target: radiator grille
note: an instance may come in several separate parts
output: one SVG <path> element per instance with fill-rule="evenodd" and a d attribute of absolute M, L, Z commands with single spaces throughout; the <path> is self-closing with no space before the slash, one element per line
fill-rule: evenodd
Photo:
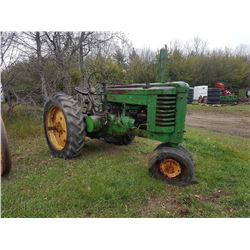
<path fill-rule="evenodd" d="M 176 95 L 174 94 L 163 94 L 157 96 L 156 113 L 155 123 L 157 127 L 170 127 L 175 126 L 175 122 L 176 102 Z"/>

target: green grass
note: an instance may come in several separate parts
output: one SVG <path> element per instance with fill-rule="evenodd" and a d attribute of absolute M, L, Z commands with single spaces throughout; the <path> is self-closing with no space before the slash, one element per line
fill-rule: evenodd
<path fill-rule="evenodd" d="M 222 134 L 199 129 L 187 129 L 183 145 L 192 152 L 195 163 L 195 175 L 200 183 L 186 187 L 180 187 L 168 185 L 148 176 L 147 163 L 148 156 L 159 143 L 148 139 L 138 138 L 129 146 L 116 146 L 97 140 L 88 140 L 82 153 L 78 158 L 71 160 L 66 160 L 50 157 L 43 132 L 41 114 L 27 107 L 19 106 L 11 120 L 5 120 L 9 138 L 12 155 L 13 167 L 11 174 L 7 179 L 2 179 L 2 217 L 250 217 L 250 139 Z"/>
<path fill-rule="evenodd" d="M 189 104 L 188 107 L 188 111 L 201 111 L 216 112 L 220 112 L 236 114 L 245 114 L 250 115 L 250 104 L 231 105 L 214 106 L 210 105 L 200 104 Z"/>

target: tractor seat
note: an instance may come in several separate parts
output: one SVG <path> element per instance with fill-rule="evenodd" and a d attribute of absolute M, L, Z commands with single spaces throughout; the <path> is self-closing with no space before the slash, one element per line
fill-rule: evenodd
<path fill-rule="evenodd" d="M 76 89 L 75 90 L 79 93 L 84 95 L 88 95 L 90 91 L 88 91 L 90 90 L 82 86 L 78 86 L 74 88 Z"/>

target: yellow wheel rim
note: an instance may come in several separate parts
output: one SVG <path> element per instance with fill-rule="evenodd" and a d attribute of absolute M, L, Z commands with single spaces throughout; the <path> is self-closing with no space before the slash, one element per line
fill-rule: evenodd
<path fill-rule="evenodd" d="M 52 146 L 57 150 L 61 150 L 65 147 L 67 138 L 67 126 L 64 114 L 60 108 L 55 106 L 50 108 L 46 116 L 46 129 L 49 140 Z"/>
<path fill-rule="evenodd" d="M 160 163 L 160 171 L 161 173 L 169 178 L 174 178 L 180 175 L 181 173 L 181 168 L 180 164 L 176 161 L 172 159 L 163 159 Z"/>

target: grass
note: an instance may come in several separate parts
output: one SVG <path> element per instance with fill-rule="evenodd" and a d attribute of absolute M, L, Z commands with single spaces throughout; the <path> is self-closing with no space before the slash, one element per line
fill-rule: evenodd
<path fill-rule="evenodd" d="M 210 105 L 200 104 L 189 104 L 188 107 L 188 111 L 200 111 L 217 112 L 230 113 L 236 115 L 240 113 L 241 114 L 243 114 L 250 115 L 250 104 L 231 105 L 214 106 Z"/>
<path fill-rule="evenodd" d="M 148 139 L 138 138 L 129 146 L 116 146 L 97 140 L 87 140 L 84 150 L 79 157 L 71 160 L 66 160 L 50 157 L 42 129 L 41 113 L 33 111 L 30 107 L 19 106 L 11 120 L 5 120 L 9 138 L 13 164 L 13 168 L 9 177 L 2 180 L 2 217 L 250 217 L 250 160 L 249 156 L 250 144 L 250 139 L 226 135 L 199 129 L 188 128 L 183 145 L 192 152 L 195 163 L 195 175 L 200 183 L 186 187 L 180 187 L 168 185 L 148 176 L 147 163 L 148 156 L 159 143 Z"/>

